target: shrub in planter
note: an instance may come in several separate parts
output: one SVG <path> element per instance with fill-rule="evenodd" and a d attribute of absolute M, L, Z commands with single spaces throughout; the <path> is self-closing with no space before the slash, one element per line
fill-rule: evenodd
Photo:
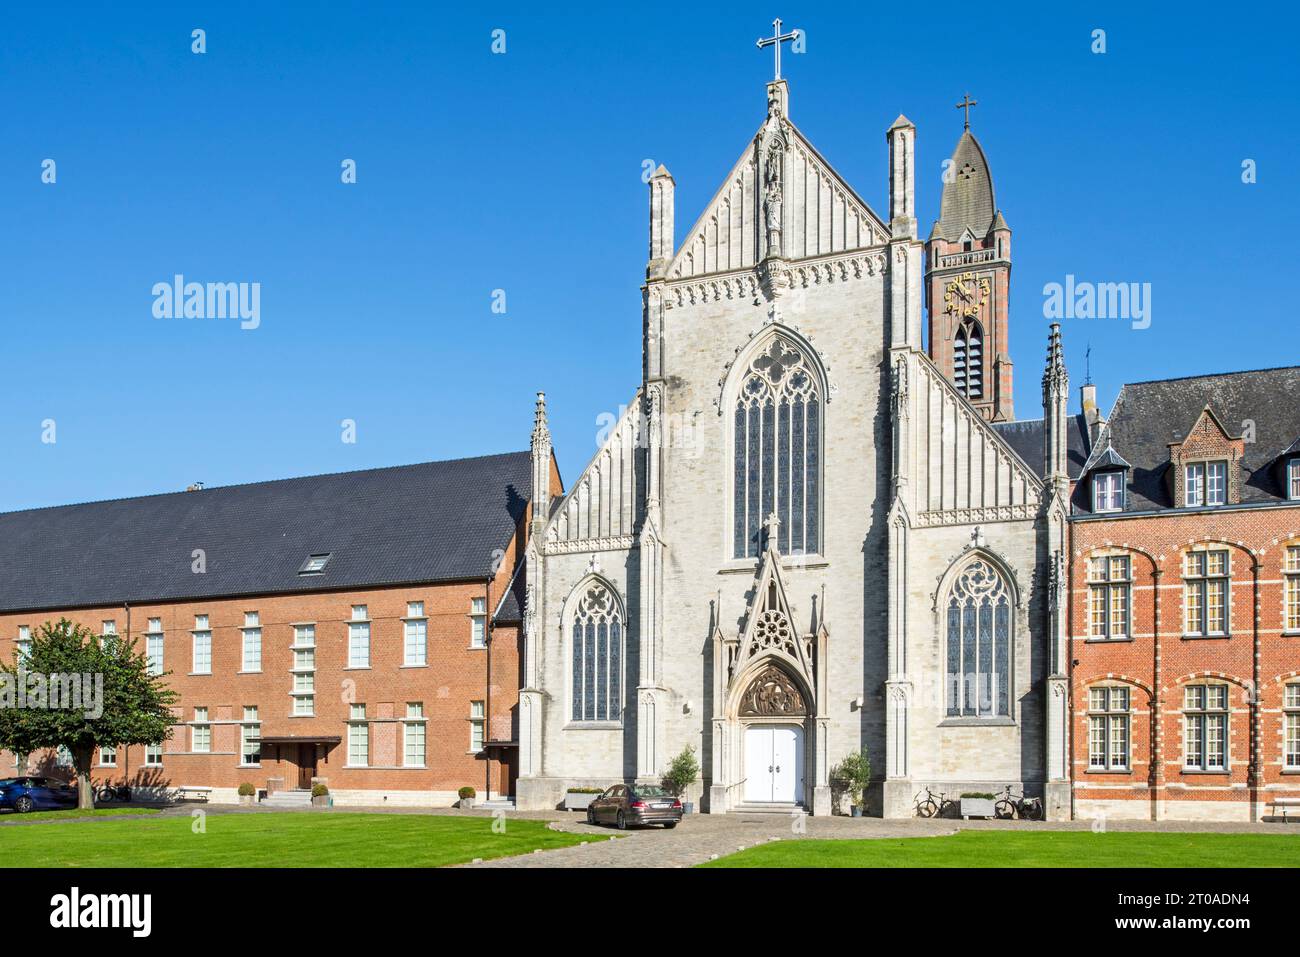
<path fill-rule="evenodd" d="M 663 776 L 662 785 L 665 789 L 679 799 L 698 778 L 700 767 L 695 755 L 694 748 L 688 745 L 672 760 Z M 683 803 L 683 810 L 687 813 L 693 810 L 693 806 Z"/>
<path fill-rule="evenodd" d="M 473 807 L 476 796 L 476 791 L 473 787 L 465 786 L 458 789 L 458 795 L 461 807 Z"/>
<path fill-rule="evenodd" d="M 318 783 L 313 786 L 311 792 L 313 798 L 318 797 L 326 796 L 330 793 L 327 785 Z"/>
<path fill-rule="evenodd" d="M 243 805 L 251 805 L 254 803 L 255 789 L 253 784 L 249 782 L 243 782 L 238 787 L 239 802 Z"/>
<path fill-rule="evenodd" d="M 849 796 L 852 806 L 852 815 L 858 817 L 862 815 L 864 792 L 870 780 L 870 762 L 867 750 L 864 746 L 860 751 L 851 753 L 831 769 L 830 776 L 833 782 Z"/>
<path fill-rule="evenodd" d="M 564 810 L 585 810 L 589 805 L 599 794 L 603 793 L 603 789 L 598 787 L 570 787 L 565 790 Z"/>

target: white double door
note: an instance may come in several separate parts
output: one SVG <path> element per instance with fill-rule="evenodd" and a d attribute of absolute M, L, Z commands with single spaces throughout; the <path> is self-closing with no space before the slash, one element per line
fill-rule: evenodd
<path fill-rule="evenodd" d="M 797 803 L 802 800 L 804 779 L 803 728 L 797 725 L 753 725 L 744 729 L 745 777 L 744 798 L 747 802 L 768 803 Z"/>

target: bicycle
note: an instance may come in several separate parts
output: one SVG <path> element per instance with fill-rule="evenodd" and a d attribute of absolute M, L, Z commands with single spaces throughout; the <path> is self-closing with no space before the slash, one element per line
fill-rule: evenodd
<path fill-rule="evenodd" d="M 916 806 L 917 815 L 923 818 L 948 817 L 955 806 L 955 802 L 946 798 L 945 794 L 940 792 L 936 802 L 935 794 L 930 788 L 926 786 L 924 799 L 918 799 Z"/>
<path fill-rule="evenodd" d="M 1011 787 L 1009 784 L 1004 790 L 1004 796 L 995 803 L 995 817 L 1004 820 L 1018 819 L 1033 820 L 1039 820 L 1042 816 L 1042 804 L 1040 798 L 1026 798 L 1022 795 L 1014 797 L 1011 793 Z"/>
<path fill-rule="evenodd" d="M 129 787 L 125 785 L 116 786 L 112 785 L 106 785 L 97 790 L 95 795 L 97 802 L 106 804 L 118 801 L 125 803 L 130 801 L 131 797 L 131 792 Z"/>

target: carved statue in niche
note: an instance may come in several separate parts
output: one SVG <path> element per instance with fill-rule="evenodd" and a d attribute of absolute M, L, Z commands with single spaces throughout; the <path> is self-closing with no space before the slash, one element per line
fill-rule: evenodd
<path fill-rule="evenodd" d="M 780 142 L 774 142 L 767 151 L 765 166 L 765 214 L 768 252 L 769 256 L 781 256 L 783 191 L 782 182 L 782 169 L 783 151 Z"/>
<path fill-rule="evenodd" d="M 775 665 L 768 665 L 752 680 L 741 700 L 739 710 L 741 716 L 802 716 L 807 714 L 807 707 L 802 694 L 798 687 L 788 674 Z"/>

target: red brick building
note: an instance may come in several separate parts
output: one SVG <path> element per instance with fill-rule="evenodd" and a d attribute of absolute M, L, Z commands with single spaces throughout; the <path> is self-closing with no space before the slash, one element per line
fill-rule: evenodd
<path fill-rule="evenodd" d="M 1070 600 L 1073 795 L 1076 817 L 1251 820 L 1271 816 L 1276 797 L 1300 797 L 1300 400 L 1300 368 L 1284 368 L 1125 385 L 1108 422 L 1096 426 L 1096 438 L 1072 500 Z"/>
<path fill-rule="evenodd" d="M 47 621 L 65 617 L 100 632 L 134 639 L 179 695 L 172 737 L 152 747 L 102 747 L 96 757 L 95 778 L 159 792 L 185 787 L 210 788 L 213 800 L 233 801 L 241 782 L 274 792 L 305 789 L 324 781 L 339 804 L 451 804 L 461 785 L 510 796 L 515 775 L 524 554 L 535 471 L 559 499 L 560 478 L 547 444 L 540 463 L 524 452 L 1 514 L 0 522 L 0 654 L 11 655 Z M 18 772 L 70 775 L 71 769 L 54 753 L 17 756 L 0 752 L 0 776 Z"/>

